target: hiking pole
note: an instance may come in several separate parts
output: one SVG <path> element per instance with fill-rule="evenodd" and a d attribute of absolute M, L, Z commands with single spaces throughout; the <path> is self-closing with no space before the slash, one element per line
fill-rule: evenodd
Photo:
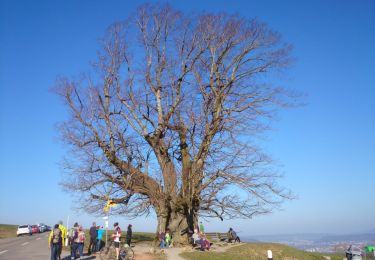
<path fill-rule="evenodd" d="M 68 244 L 68 238 L 67 240 L 68 236 L 68 232 L 66 232 L 65 236 L 64 240 L 65 238 L 65 245 L 67 248 Z M 68 214 L 67 221 L 67 229 L 65 230 L 69 231 L 69 216 Z"/>

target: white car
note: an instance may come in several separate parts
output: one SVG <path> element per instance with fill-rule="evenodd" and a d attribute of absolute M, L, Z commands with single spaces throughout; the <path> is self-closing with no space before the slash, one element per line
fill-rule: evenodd
<path fill-rule="evenodd" d="M 25 234 L 32 235 L 32 230 L 30 225 L 21 225 L 19 226 L 18 227 L 17 232 L 17 236 L 23 235 Z"/>

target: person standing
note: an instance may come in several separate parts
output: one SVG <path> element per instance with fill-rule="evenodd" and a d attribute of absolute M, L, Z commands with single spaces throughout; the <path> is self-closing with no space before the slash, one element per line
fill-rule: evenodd
<path fill-rule="evenodd" d="M 169 229 L 167 229 L 165 235 L 165 239 L 166 245 L 167 247 L 171 247 L 172 245 L 172 239 L 171 234 Z"/>
<path fill-rule="evenodd" d="M 88 249 L 88 255 L 91 255 L 91 253 L 96 253 L 97 235 L 97 229 L 96 224 L 97 223 L 93 222 L 89 232 L 90 236 L 90 243 Z"/>
<path fill-rule="evenodd" d="M 78 252 L 79 250 L 80 259 L 83 259 L 83 251 L 85 238 L 85 234 L 83 230 L 83 226 L 82 228 L 81 224 L 78 228 L 77 237 L 75 239 L 75 243 L 77 246 Z"/>
<path fill-rule="evenodd" d="M 166 248 L 165 235 L 166 234 L 162 231 L 159 231 L 159 236 L 160 246 L 159 244 L 160 248 L 161 249 L 162 249 Z"/>
<path fill-rule="evenodd" d="M 56 224 L 50 234 L 48 242 L 49 242 L 49 247 L 51 250 L 51 260 L 58 260 L 59 254 L 60 251 L 61 253 L 62 241 L 62 233 L 60 227 L 59 229 L 59 224 Z"/>
<path fill-rule="evenodd" d="M 103 227 L 99 228 L 101 227 L 99 225 L 97 228 L 97 241 L 96 250 L 98 253 L 101 249 L 102 243 L 102 239 L 104 232 Z"/>
<path fill-rule="evenodd" d="M 76 222 L 73 227 L 73 228 L 70 229 L 68 234 L 69 242 L 71 249 L 71 259 L 75 259 L 76 257 L 78 246 L 75 242 L 78 236 L 78 228 L 79 226 L 77 222 Z"/>
<path fill-rule="evenodd" d="M 126 237 L 126 242 L 128 245 L 129 247 L 131 242 L 132 236 L 132 226 L 130 223 L 128 226 Z"/>
<path fill-rule="evenodd" d="M 63 221 L 60 220 L 59 223 L 59 227 L 61 231 L 62 241 L 62 245 L 59 249 L 58 255 L 58 259 L 61 260 L 61 255 L 63 246 L 65 245 L 65 241 L 67 234 L 67 228 L 63 225 Z"/>
<path fill-rule="evenodd" d="M 113 239 L 116 252 L 116 260 L 120 259 L 119 258 L 120 239 L 121 235 L 121 227 L 120 229 L 119 225 L 118 222 L 114 223 L 114 228 L 115 228 L 113 236 L 112 234 Z"/>
<path fill-rule="evenodd" d="M 199 230 L 201 233 L 205 233 L 204 226 L 202 222 L 200 222 Z"/>

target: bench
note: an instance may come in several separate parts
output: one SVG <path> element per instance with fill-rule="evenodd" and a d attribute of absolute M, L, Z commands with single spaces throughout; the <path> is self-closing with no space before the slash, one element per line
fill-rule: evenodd
<path fill-rule="evenodd" d="M 229 238 L 228 233 L 225 233 L 214 232 L 210 233 L 205 233 L 205 234 L 210 241 L 224 242 L 224 241 L 229 243 L 232 242 L 240 242 L 240 240 L 239 236 L 234 240 L 235 239 L 230 239 L 230 236 Z"/>
<path fill-rule="evenodd" d="M 228 235 L 227 233 L 211 232 L 207 232 L 209 233 L 205 233 L 205 234 L 210 241 L 216 241 L 220 242 L 224 241 L 228 241 Z"/>

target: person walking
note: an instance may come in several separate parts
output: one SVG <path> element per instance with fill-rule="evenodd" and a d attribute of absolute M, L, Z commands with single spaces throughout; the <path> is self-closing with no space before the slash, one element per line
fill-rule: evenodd
<path fill-rule="evenodd" d="M 63 221 L 60 220 L 59 223 L 59 227 L 61 231 L 62 241 L 62 245 L 59 249 L 58 255 L 58 259 L 61 260 L 61 255 L 63 246 L 65 245 L 65 241 L 67 234 L 67 228 L 63 225 Z"/>
<path fill-rule="evenodd" d="M 62 233 L 60 227 L 59 229 L 59 224 L 55 224 L 54 228 L 51 232 L 48 242 L 49 243 L 49 247 L 51 250 L 51 260 L 58 260 L 59 254 L 59 252 L 62 250 L 60 249 L 62 246 Z"/>
<path fill-rule="evenodd" d="M 101 249 L 102 243 L 102 239 L 104 232 L 103 227 L 99 228 L 101 227 L 99 225 L 97 228 L 97 241 L 96 250 L 98 253 Z"/>
<path fill-rule="evenodd" d="M 88 255 L 91 255 L 91 253 L 96 253 L 97 235 L 97 229 L 96 224 L 97 223 L 93 222 L 91 227 L 89 231 L 90 237 L 90 243 L 88 249 Z"/>
<path fill-rule="evenodd" d="M 113 236 L 112 234 L 113 239 L 116 252 L 116 260 L 120 259 L 119 258 L 120 239 L 121 235 L 121 227 L 120 229 L 119 225 L 118 222 L 114 223 L 114 228 L 115 228 Z"/>
<path fill-rule="evenodd" d="M 132 237 L 132 226 L 130 223 L 128 226 L 126 237 L 126 245 L 127 243 L 129 247 L 130 246 Z"/>

